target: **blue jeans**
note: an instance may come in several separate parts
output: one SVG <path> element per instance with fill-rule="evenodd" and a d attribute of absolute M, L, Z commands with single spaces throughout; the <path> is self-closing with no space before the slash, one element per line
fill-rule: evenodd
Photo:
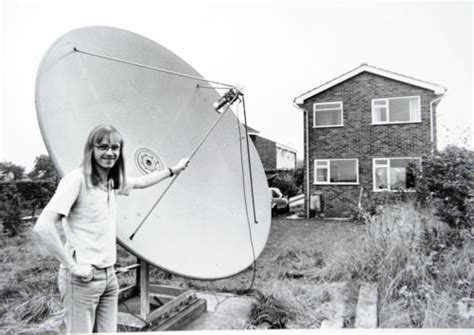
<path fill-rule="evenodd" d="M 118 283 L 113 266 L 102 269 L 93 268 L 93 278 L 89 281 L 85 281 L 64 268 L 60 268 L 58 278 L 58 284 L 62 299 L 65 312 L 66 331 L 69 333 L 116 332 L 117 328 L 118 290 Z"/>

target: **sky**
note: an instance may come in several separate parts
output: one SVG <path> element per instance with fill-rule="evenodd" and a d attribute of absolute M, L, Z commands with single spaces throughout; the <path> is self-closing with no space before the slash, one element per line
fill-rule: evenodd
<path fill-rule="evenodd" d="M 450 144 L 465 145 L 473 149 L 473 139 L 468 137 L 473 128 L 473 5 L 471 1 L 457 2 L 334 2 L 312 1 L 206 1 L 202 0 L 146 1 L 142 0 L 126 1 L 69 1 L 1 0 L 1 16 L 0 161 L 11 161 L 31 170 L 36 156 L 47 153 L 41 137 L 34 104 L 34 90 L 37 70 L 43 56 L 52 43 L 62 35 L 74 29 L 95 25 L 110 26 L 132 31 L 151 39 L 176 53 L 207 79 L 244 86 L 248 125 L 260 131 L 261 136 L 298 150 L 298 157 L 303 157 L 303 112 L 293 107 L 293 99 L 301 94 L 365 63 L 446 87 L 448 92 L 438 107 L 438 142 L 440 147 Z"/>

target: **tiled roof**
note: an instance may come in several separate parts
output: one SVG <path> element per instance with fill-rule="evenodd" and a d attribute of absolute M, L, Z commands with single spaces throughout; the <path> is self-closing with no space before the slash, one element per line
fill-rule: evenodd
<path fill-rule="evenodd" d="M 439 85 L 408 76 L 369 65 L 363 62 L 361 65 L 331 80 L 308 91 L 300 95 L 294 99 L 295 103 L 299 105 L 303 104 L 305 100 L 327 89 L 353 77 L 363 72 L 368 72 L 372 73 L 416 86 L 428 89 L 433 91 L 437 94 L 444 94 L 447 90 L 446 88 Z"/>

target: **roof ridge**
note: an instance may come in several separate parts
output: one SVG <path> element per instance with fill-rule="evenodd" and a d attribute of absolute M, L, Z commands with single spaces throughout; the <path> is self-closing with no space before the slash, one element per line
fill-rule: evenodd
<path fill-rule="evenodd" d="M 304 97 L 314 92 L 323 87 L 328 86 L 327 88 L 332 87 L 331 83 L 335 82 L 334 86 L 339 83 L 338 80 L 347 76 L 354 72 L 357 72 L 359 68 L 364 68 L 361 72 L 353 74 L 354 76 L 363 72 L 372 70 L 377 71 L 383 72 L 390 75 L 397 77 L 402 77 L 412 81 L 438 87 L 444 89 L 446 92 L 446 88 L 440 85 L 430 82 L 413 77 L 408 76 L 403 74 L 388 70 L 378 67 L 370 65 L 367 63 L 361 63 L 360 65 L 350 70 L 345 72 L 340 75 L 329 80 L 301 94 L 297 96 L 294 100 L 295 102 L 302 97 Z M 351 76 L 344 80 L 352 78 Z M 319 92 L 313 93 L 318 94 Z M 398 80 L 393 78 L 391 79 Z M 384 74 L 377 74 L 380 75 Z"/>
<path fill-rule="evenodd" d="M 394 74 L 400 76 L 405 77 L 409 79 L 411 79 L 422 82 L 432 85 L 434 85 L 442 87 L 441 85 L 431 82 L 414 77 L 406 75 L 392 71 L 388 70 L 378 67 L 370 65 L 366 63 L 362 63 L 369 67 Z"/>

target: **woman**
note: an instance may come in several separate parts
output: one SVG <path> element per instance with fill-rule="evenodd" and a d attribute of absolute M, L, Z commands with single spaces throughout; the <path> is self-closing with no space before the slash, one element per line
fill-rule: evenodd
<path fill-rule="evenodd" d="M 118 282 L 114 270 L 116 259 L 116 195 L 128 195 L 133 188 L 146 188 L 183 171 L 190 162 L 185 158 L 173 167 L 136 178 L 129 178 L 125 176 L 123 149 L 124 142 L 119 132 L 112 126 L 99 125 L 89 134 L 84 151 L 84 160 L 79 168 L 69 173 L 62 178 L 54 195 L 39 217 L 34 229 L 41 242 L 58 258 L 61 264 L 59 272 L 58 283 L 64 305 L 67 333 L 115 332 L 117 323 Z M 64 247 L 55 226 L 61 221 L 66 241 Z"/>

